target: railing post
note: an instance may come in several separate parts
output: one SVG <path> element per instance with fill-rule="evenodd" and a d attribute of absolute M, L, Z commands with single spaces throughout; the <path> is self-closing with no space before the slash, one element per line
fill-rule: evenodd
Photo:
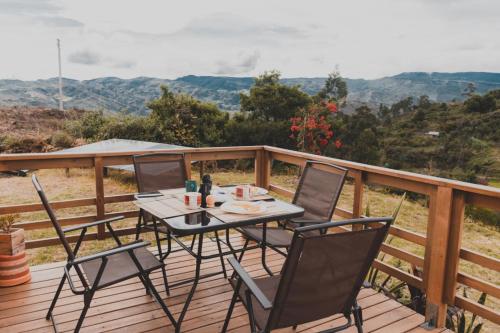
<path fill-rule="evenodd" d="M 449 235 L 452 219 L 452 211 L 453 189 L 448 187 L 438 186 L 437 191 L 433 191 L 430 198 L 429 213 L 429 218 L 427 230 L 427 237 L 425 253 L 424 281 L 425 291 L 427 296 L 426 301 L 426 311 L 425 316 L 428 327 L 444 327 L 445 323 L 447 307 L 444 297 L 445 287 L 445 280 L 447 259 Z"/>
<path fill-rule="evenodd" d="M 256 151 L 255 164 L 255 185 L 267 189 L 269 188 L 270 182 L 272 162 L 269 152 L 264 149 Z"/>
<path fill-rule="evenodd" d="M 452 210 L 450 231 L 448 244 L 447 259 L 445 282 L 445 289 L 444 300 L 449 305 L 454 305 L 457 283 L 457 276 L 459 268 L 460 252 L 464 221 L 465 197 L 465 192 L 454 190 L 453 193 Z"/>
<path fill-rule="evenodd" d="M 184 155 L 184 159 L 187 175 L 187 179 L 191 179 L 191 167 L 192 157 L 191 153 L 185 153 Z M 200 180 L 201 182 L 201 177 Z"/>
<path fill-rule="evenodd" d="M 363 214 L 363 206 L 364 184 L 364 176 L 362 171 L 355 171 L 354 176 L 354 190 L 353 213 L 353 218 L 358 218 L 362 216 Z"/>
<path fill-rule="evenodd" d="M 94 157 L 95 178 L 96 200 L 96 210 L 97 220 L 104 219 L 105 215 L 104 189 L 104 172 L 103 157 Z M 97 239 L 105 239 L 105 229 L 104 225 L 99 225 L 97 229 Z"/>

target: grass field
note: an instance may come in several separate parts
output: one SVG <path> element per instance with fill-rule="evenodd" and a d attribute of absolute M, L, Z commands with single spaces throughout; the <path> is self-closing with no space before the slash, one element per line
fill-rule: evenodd
<path fill-rule="evenodd" d="M 92 169 L 71 169 L 68 177 L 65 170 L 39 170 L 37 174 L 50 200 L 63 200 L 95 196 L 95 187 Z M 495 228 L 466 218 L 462 246 L 499 259 L 500 233 Z M 17 204 L 39 202 L 31 182 L 30 177 L 0 177 L 0 205 Z M 425 199 L 405 200 L 396 224 L 406 229 L 425 235 L 426 231 L 428 212 Z M 365 192 L 364 203 L 369 202 L 371 215 L 376 216 L 390 215 L 400 200 L 400 195 L 396 195 L 379 188 L 375 189 L 366 187 Z M 133 178 L 129 175 L 113 171 L 104 181 L 105 195 L 132 193 L 136 190 Z M 65 260 L 66 256 L 61 245 L 29 250 L 30 263 L 34 265 L 44 263 Z M 254 181 L 253 172 L 230 171 L 221 171 L 211 173 L 214 184 L 250 183 Z M 462 261 L 460 265 L 463 271 L 486 280 L 496 285 L 500 284 L 500 276 L 496 272 Z M 295 191 L 298 178 L 293 170 L 286 174 L 273 175 L 270 182 Z M 84 242 L 79 253 L 83 255 L 114 246 L 114 241 L 110 240 Z M 420 246 L 395 237 L 391 245 L 424 257 L 424 248 Z M 95 206 L 58 210 L 56 214 L 60 217 L 95 214 Z M 351 210 L 353 199 L 353 185 L 346 183 L 339 203 L 340 207 Z M 27 232 L 27 239 L 37 239 L 55 236 L 55 232 L 49 228 Z M 106 205 L 106 212 L 135 209 L 133 203 L 119 203 Z M 29 221 L 46 219 L 47 215 L 43 212 L 21 214 L 20 220 Z M 409 265 L 397 259 L 386 256 L 386 261 L 404 270 L 410 270 Z M 135 226 L 136 218 L 115 223 L 115 227 Z M 488 306 L 500 310 L 500 301 L 491 297 L 487 301 Z M 500 327 L 488 323 L 483 332 L 496 332 Z M 469 294 L 471 298 L 478 298 L 480 294 L 471 290 Z M 143 237 L 152 241 L 153 237 L 149 234 Z M 193 171 L 194 178 L 198 179 L 197 172 Z M 132 240 L 130 235 L 127 239 Z"/>

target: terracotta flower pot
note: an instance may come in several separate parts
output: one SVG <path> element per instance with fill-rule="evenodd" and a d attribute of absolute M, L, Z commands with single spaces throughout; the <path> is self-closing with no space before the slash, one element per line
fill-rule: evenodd
<path fill-rule="evenodd" d="M 0 287 L 6 287 L 18 285 L 30 281 L 31 279 L 30 271 L 25 251 L 24 233 L 24 229 L 11 229 L 10 233 L 0 232 Z"/>

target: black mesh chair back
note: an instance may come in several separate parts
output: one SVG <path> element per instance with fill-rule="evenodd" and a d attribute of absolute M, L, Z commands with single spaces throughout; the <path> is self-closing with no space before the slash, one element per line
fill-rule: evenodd
<path fill-rule="evenodd" d="M 302 218 L 311 220 L 330 221 L 332 217 L 344 183 L 347 172 L 345 168 L 330 164 L 312 161 L 308 161 L 304 169 L 294 198 L 293 203 L 303 208 L 305 212 Z"/>
<path fill-rule="evenodd" d="M 279 286 L 274 301 L 267 325 L 269 329 L 277 329 L 314 321 L 339 313 L 349 314 L 355 304 L 357 295 L 372 263 L 379 251 L 381 245 L 387 234 L 392 218 L 386 218 L 378 221 L 386 222 L 364 230 L 322 234 L 309 232 L 314 226 L 305 227 L 296 229 L 289 254 L 284 265 Z"/>
<path fill-rule="evenodd" d="M 184 154 L 170 153 L 154 153 L 156 154 L 137 155 L 133 157 L 136 179 L 139 192 L 154 192 L 165 189 L 180 188 L 184 187 L 187 179 L 187 172 L 184 158 Z"/>
<path fill-rule="evenodd" d="M 64 232 L 59 224 L 57 219 L 45 194 L 35 174 L 32 174 L 32 182 L 41 200 L 44 207 L 59 238 L 64 248 L 68 255 L 68 259 L 74 259 L 75 256 L 69 243 L 65 236 Z"/>

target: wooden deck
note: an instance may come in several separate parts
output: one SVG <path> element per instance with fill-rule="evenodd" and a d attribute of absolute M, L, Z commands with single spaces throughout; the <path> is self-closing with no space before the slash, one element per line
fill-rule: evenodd
<path fill-rule="evenodd" d="M 142 285 L 138 279 L 124 282 L 97 292 L 83 325 L 82 332 L 173 332 L 172 327 L 162 311 L 150 296 L 146 296 Z M 0 332 L 54 332 L 51 323 L 45 320 L 45 315 L 62 274 L 62 262 L 32 267 L 32 281 L 28 284 L 10 288 L 0 289 Z M 419 326 L 425 321 L 423 316 L 371 289 L 363 289 L 359 296 L 359 303 L 363 310 L 365 332 L 443 332 L 443 329 L 428 331 Z M 182 326 L 182 332 L 219 332 L 226 314 L 232 292 L 231 288 L 221 274 L 204 280 L 199 285 Z M 59 332 L 73 331 L 83 303 L 82 296 L 73 295 L 66 284 L 55 310 L 55 317 Z M 192 276 L 194 264 L 192 259 L 185 251 L 173 253 L 168 262 L 169 281 L 178 281 Z M 172 312 L 177 318 L 191 285 L 184 285 L 172 289 L 170 298 L 165 296 L 162 275 L 158 272 L 152 275 L 152 279 Z M 339 315 L 327 319 L 299 326 L 297 332 L 317 332 L 342 323 L 343 319 Z M 236 306 L 230 324 L 230 332 L 249 332 L 246 313 L 240 304 Z M 252 276 L 261 276 L 265 274 L 260 264 L 259 252 L 255 250 L 246 253 L 243 264 Z M 275 271 L 279 271 L 284 258 L 272 252 L 268 256 L 268 262 Z M 220 269 L 220 260 L 214 259 L 203 264 L 202 271 L 206 273 Z M 206 246 L 207 253 L 215 251 L 215 246 L 209 242 Z M 236 244 L 240 241 L 239 235 L 232 237 Z M 344 332 L 356 332 L 352 326 Z"/>

